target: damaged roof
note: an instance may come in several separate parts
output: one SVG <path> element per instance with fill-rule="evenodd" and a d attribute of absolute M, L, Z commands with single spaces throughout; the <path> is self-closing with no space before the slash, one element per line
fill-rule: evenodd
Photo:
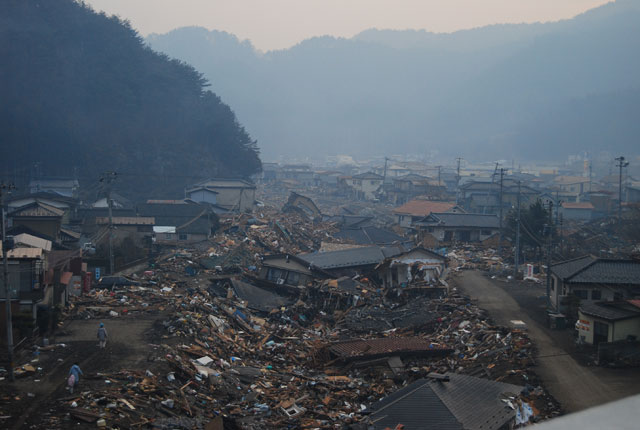
<path fill-rule="evenodd" d="M 461 429 L 478 430 L 497 430 L 514 418 L 516 413 L 501 398 L 520 394 L 522 387 L 461 374 L 447 373 L 448 381 L 428 379 L 421 379 L 399 390 L 371 406 L 371 420 L 374 429 L 396 428 L 399 423 L 406 429 L 426 429 L 455 430 Z"/>
<path fill-rule="evenodd" d="M 288 306 L 292 301 L 286 297 L 277 294 L 271 291 L 266 290 L 240 280 L 235 279 L 231 279 L 231 284 L 237 297 L 248 302 L 247 305 L 248 308 L 264 312 L 268 312 L 274 309 L 280 308 L 282 306 Z"/>
<path fill-rule="evenodd" d="M 369 247 L 361 247 L 342 250 L 319 253 L 303 254 L 298 255 L 299 258 L 313 265 L 322 269 L 331 269 L 378 264 L 388 257 L 392 257 L 400 254 L 406 250 L 400 246 L 387 247 L 371 246 Z"/>
<path fill-rule="evenodd" d="M 436 356 L 449 354 L 452 349 L 434 344 L 428 340 L 420 337 L 384 337 L 386 338 L 364 339 L 356 339 L 338 342 L 334 343 L 329 346 L 329 351 L 341 358 L 348 361 L 358 359 L 369 359 L 394 355 L 427 355 Z"/>

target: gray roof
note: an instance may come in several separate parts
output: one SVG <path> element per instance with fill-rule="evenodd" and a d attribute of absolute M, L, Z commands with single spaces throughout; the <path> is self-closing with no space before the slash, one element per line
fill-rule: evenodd
<path fill-rule="evenodd" d="M 430 215 L 417 222 L 413 225 L 425 226 L 465 227 L 486 228 L 499 228 L 499 220 L 497 215 L 493 214 L 479 214 L 457 213 L 431 213 Z"/>
<path fill-rule="evenodd" d="M 380 245 L 391 244 L 395 242 L 411 242 L 406 238 L 402 237 L 391 231 L 372 226 L 367 227 L 355 228 L 345 228 L 334 234 L 333 236 L 337 238 L 350 240 L 357 244 L 368 245 L 374 244 L 375 245 Z"/>
<path fill-rule="evenodd" d="M 447 373 L 450 379 L 447 383 L 429 379 L 421 379 L 394 393 L 371 406 L 372 414 L 371 418 L 375 429 L 393 428 L 402 423 L 406 429 L 440 429 L 444 430 L 471 429 L 485 430 L 498 429 L 515 417 L 515 411 L 508 407 L 501 399 L 507 395 L 518 395 L 523 388 L 519 386 L 487 380 L 471 376 L 451 373 Z"/>
<path fill-rule="evenodd" d="M 353 175 L 352 178 L 357 179 L 367 179 L 380 180 L 384 179 L 383 176 L 376 174 L 372 172 L 364 172 L 366 173 L 356 174 L 358 175 Z"/>
<path fill-rule="evenodd" d="M 580 306 L 580 311 L 584 314 L 611 321 L 621 320 L 640 316 L 640 309 L 626 302 L 618 303 L 620 302 L 613 302 L 591 303 L 587 302 Z"/>
<path fill-rule="evenodd" d="M 298 255 L 298 257 L 311 264 L 322 269 L 330 269 L 359 266 L 371 265 L 381 263 L 385 258 L 398 255 L 406 250 L 402 247 L 390 247 L 368 246 L 328 252 L 305 254 Z"/>
<path fill-rule="evenodd" d="M 566 283 L 597 284 L 640 285 L 640 260 L 626 259 L 603 259 L 590 256 L 583 257 L 555 264 L 551 266 L 551 271 Z"/>
<path fill-rule="evenodd" d="M 275 308 L 279 308 L 282 306 L 287 306 L 292 302 L 289 298 L 281 296 L 272 291 L 269 291 L 239 280 L 231 279 L 231 283 L 236 294 L 239 298 L 248 302 L 247 307 L 251 309 L 268 312 Z"/>

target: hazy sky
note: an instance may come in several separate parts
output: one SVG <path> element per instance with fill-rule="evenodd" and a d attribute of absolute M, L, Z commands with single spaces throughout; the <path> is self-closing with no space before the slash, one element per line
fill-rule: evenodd
<path fill-rule="evenodd" d="M 435 32 L 446 32 L 498 23 L 514 23 L 558 20 L 572 17 L 586 10 L 608 2 L 607 0 L 84 0 L 95 8 L 128 20 L 144 37 L 150 33 L 164 33 L 179 27 L 194 25 L 230 32 L 242 39 L 249 39 L 258 49 L 265 50 L 287 48 L 309 37 L 324 35 L 350 37 L 368 28 L 391 29 L 423 29 Z"/>

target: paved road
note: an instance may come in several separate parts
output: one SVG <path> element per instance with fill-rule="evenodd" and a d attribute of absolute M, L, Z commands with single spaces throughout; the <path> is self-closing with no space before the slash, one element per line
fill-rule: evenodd
<path fill-rule="evenodd" d="M 478 302 L 478 306 L 488 311 L 496 323 L 509 326 L 509 320 L 523 320 L 527 325 L 530 337 L 538 349 L 536 372 L 543 382 L 548 390 L 561 404 L 566 412 L 574 412 L 624 397 L 629 394 L 624 390 L 617 390 L 606 379 L 596 375 L 600 369 L 581 366 L 552 340 L 538 324 L 526 315 L 517 303 L 507 292 L 495 285 L 480 272 L 472 271 L 464 271 L 457 277 L 456 285 L 466 294 Z"/>

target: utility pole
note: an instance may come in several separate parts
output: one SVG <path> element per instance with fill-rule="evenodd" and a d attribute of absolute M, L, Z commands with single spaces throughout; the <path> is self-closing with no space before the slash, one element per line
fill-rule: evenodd
<path fill-rule="evenodd" d="M 551 272 L 550 268 L 551 264 L 552 234 L 552 221 L 553 205 L 554 207 L 553 201 L 549 201 L 549 217 L 548 224 L 546 224 L 547 236 L 547 278 L 546 282 L 547 306 L 549 309 L 551 306 L 550 292 L 551 280 Z"/>
<path fill-rule="evenodd" d="M 389 160 L 389 158 L 387 157 L 385 157 L 384 169 L 383 180 L 383 184 L 387 183 L 386 182 L 387 174 L 387 163 Z"/>
<path fill-rule="evenodd" d="M 108 224 L 109 234 L 109 256 L 110 270 L 109 274 L 113 276 L 114 270 L 114 265 L 113 242 L 113 224 L 112 207 L 111 190 L 111 186 L 112 182 L 116 179 L 117 173 L 112 171 L 108 171 L 103 173 L 103 175 L 100 179 L 106 192 L 107 203 L 108 207 L 109 225 Z"/>
<path fill-rule="evenodd" d="M 462 158 L 461 157 L 457 157 L 456 159 L 457 163 L 456 184 L 456 204 L 459 204 L 460 184 L 460 171 Z"/>
<path fill-rule="evenodd" d="M 503 180 L 505 168 L 500 168 L 500 179 L 499 202 L 499 238 L 498 251 L 498 255 L 502 255 L 503 230 Z"/>
<path fill-rule="evenodd" d="M 589 192 L 593 191 L 592 190 L 592 160 L 589 160 L 589 166 L 588 164 L 589 174 Z"/>
<path fill-rule="evenodd" d="M 2 244 L 3 266 L 3 276 L 5 297 L 6 309 L 7 345 L 10 381 L 15 381 L 14 371 L 13 354 L 13 335 L 12 324 L 11 301 L 11 291 L 9 286 L 8 267 L 8 255 L 9 249 L 5 246 L 6 242 L 6 230 L 5 213 L 4 198 L 5 190 L 8 192 L 16 188 L 12 184 L 6 185 L 3 182 L 0 186 L 0 208 L 2 211 Z"/>
<path fill-rule="evenodd" d="M 521 185 L 521 181 L 518 181 L 517 209 L 517 223 L 516 236 L 515 257 L 514 278 L 518 279 L 517 278 L 519 264 L 520 248 L 520 233 L 521 211 L 521 207 L 520 209 L 521 203 L 520 199 Z"/>
<path fill-rule="evenodd" d="M 441 184 L 441 169 L 442 167 L 443 166 L 439 165 L 435 167 L 438 169 L 438 186 L 442 185 Z"/>
<path fill-rule="evenodd" d="M 622 205 L 622 173 L 623 169 L 629 165 L 629 162 L 625 161 L 625 156 L 621 156 L 614 159 L 618 162 L 617 167 L 619 167 L 619 193 L 618 216 L 618 223 L 621 223 L 622 217 L 621 219 Z"/>

